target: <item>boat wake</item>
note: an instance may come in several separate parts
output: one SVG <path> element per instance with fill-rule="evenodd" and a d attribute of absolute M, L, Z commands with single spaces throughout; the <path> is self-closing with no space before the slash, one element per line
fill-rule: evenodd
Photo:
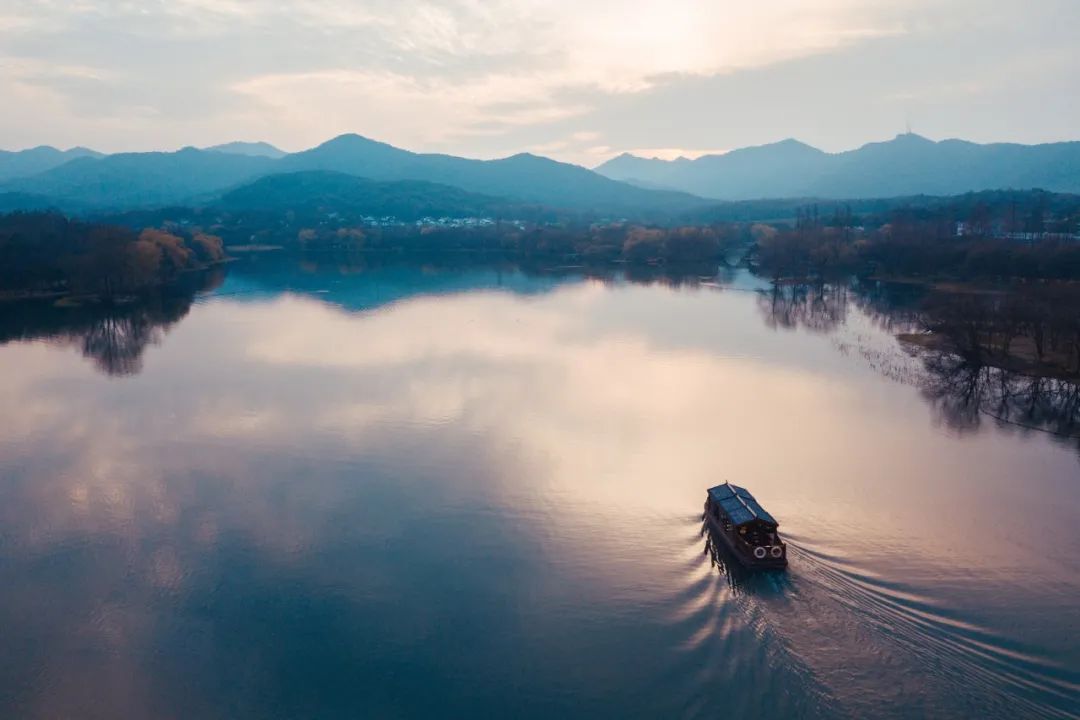
<path fill-rule="evenodd" d="M 791 563 L 787 571 L 746 571 L 699 518 L 680 520 L 674 547 L 672 592 L 663 599 L 661 610 L 672 659 L 665 681 L 680 694 L 684 717 L 714 716 L 719 703 L 731 717 L 753 716 L 766 706 L 782 717 L 886 717 L 1079 718 L 1080 680 L 1076 672 L 1040 656 L 1038 652 L 976 623 L 922 589 L 878 575 L 816 545 L 809 539 L 785 534 Z"/>
<path fill-rule="evenodd" d="M 835 602 L 850 618 L 871 633 L 853 632 L 864 642 L 872 643 L 883 663 L 882 679 L 893 675 L 889 664 L 906 663 L 923 676 L 914 683 L 937 685 L 948 701 L 970 716 L 1016 716 L 1037 718 L 1078 718 L 1077 710 L 1080 706 L 1080 678 L 1077 673 L 1041 657 L 1018 641 L 1010 640 L 961 617 L 959 612 L 941 605 L 920 589 L 888 580 L 816 547 L 807 539 L 788 536 L 794 605 L 801 610 L 820 608 L 825 600 Z"/>
<path fill-rule="evenodd" d="M 805 667 L 794 661 L 768 623 L 768 610 L 761 604 L 759 595 L 775 595 L 787 592 L 784 573 L 746 573 L 735 561 L 726 547 L 714 539 L 699 515 L 678 524 L 689 531 L 677 544 L 679 555 L 672 565 L 678 576 L 674 591 L 663 600 L 664 633 L 674 646 L 665 680 L 682 698 L 681 718 L 715 717 L 719 706 L 731 717 L 758 717 L 764 707 L 777 717 L 794 718 L 837 717 L 837 710 L 823 687 Z"/>

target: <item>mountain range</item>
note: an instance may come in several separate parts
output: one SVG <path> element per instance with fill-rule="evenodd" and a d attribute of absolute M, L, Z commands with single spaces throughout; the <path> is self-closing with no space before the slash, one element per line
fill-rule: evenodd
<path fill-rule="evenodd" d="M 678 217 L 720 201 L 771 198 L 859 199 L 920 195 L 950 195 L 1001 188 L 1080 192 L 1080 142 L 1033 145 L 999 144 L 981 145 L 959 140 L 932 141 L 910 133 L 843 153 L 827 153 L 795 140 L 672 162 L 623 154 L 592 170 L 526 153 L 495 160 L 477 160 L 442 154 L 415 153 L 354 134 L 345 134 L 303 152 L 286 153 L 266 143 L 239 142 L 198 149 L 104 155 L 82 147 L 64 151 L 48 147 L 0 153 L 0 209 L 54 207 L 73 212 L 117 211 L 175 205 L 198 207 L 236 201 L 236 191 L 251 204 L 261 192 L 279 204 L 289 200 L 282 193 L 300 193 L 291 200 L 309 204 L 320 201 L 311 194 L 320 187 L 341 204 L 352 202 L 355 207 L 395 206 L 449 210 L 458 201 L 470 208 L 540 206 L 593 216 L 659 219 Z M 267 181 L 270 176 L 322 172 L 364 178 L 380 185 L 346 180 L 336 175 L 298 175 L 288 180 Z M 399 203 L 386 193 L 403 193 Z"/>
<path fill-rule="evenodd" d="M 578 211 L 621 214 L 648 211 L 681 210 L 701 204 L 701 200 L 686 193 L 650 190 L 607 178 L 585 168 L 526 153 L 495 160 L 476 160 L 441 154 L 415 153 L 349 133 L 309 150 L 288 156 L 279 161 L 278 171 L 313 170 L 328 170 L 359 175 L 375 180 L 422 180 L 456 187 L 472 192 Z"/>
<path fill-rule="evenodd" d="M 123 153 L 95 158 L 85 157 L 24 177 L 12 178 L 0 184 L 0 206 L 4 195 L 33 198 L 39 204 L 48 197 L 60 208 L 115 210 L 181 204 L 207 204 L 231 190 L 267 175 L 318 170 L 345 173 L 378 181 L 418 180 L 451 186 L 460 190 L 584 213 L 603 215 L 631 215 L 674 213 L 701 205 L 704 201 L 686 193 L 650 190 L 613 180 L 582 167 L 524 153 L 497 160 L 475 160 L 447 155 L 415 153 L 349 133 L 338 137 L 309 150 L 277 158 L 251 153 L 248 145 L 211 149 L 186 148 L 173 152 Z"/>
<path fill-rule="evenodd" d="M 768 145 L 745 148 L 718 155 L 706 155 L 693 160 L 682 158 L 672 161 L 621 154 L 594 169 L 601 175 L 647 187 L 675 189 L 714 199 L 741 200 L 772 198 L 808 198 L 845 199 L 880 198 L 914 195 L 952 195 L 991 189 L 1042 189 L 1058 192 L 1080 192 L 1080 141 L 1032 145 L 998 143 L 982 145 L 961 140 L 934 141 L 908 132 L 886 142 L 871 143 L 847 152 L 828 153 L 792 139 Z"/>
<path fill-rule="evenodd" d="M 34 175 L 10 180 L 0 185 L 0 191 L 11 191 L 52 198 L 62 210 L 70 206 L 119 209 L 176 204 L 196 201 L 199 197 L 272 173 L 276 161 L 270 158 L 185 148 L 174 152 L 123 153 L 98 157 L 83 157 Z"/>

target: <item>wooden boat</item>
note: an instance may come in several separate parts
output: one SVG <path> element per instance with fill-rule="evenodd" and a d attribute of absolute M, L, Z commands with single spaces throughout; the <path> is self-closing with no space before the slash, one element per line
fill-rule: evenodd
<path fill-rule="evenodd" d="M 705 518 L 710 528 L 724 543 L 744 566 L 756 569 L 783 568 L 787 566 L 787 547 L 778 534 L 778 523 L 755 499 L 745 488 L 726 483 L 709 489 L 705 506 Z"/>

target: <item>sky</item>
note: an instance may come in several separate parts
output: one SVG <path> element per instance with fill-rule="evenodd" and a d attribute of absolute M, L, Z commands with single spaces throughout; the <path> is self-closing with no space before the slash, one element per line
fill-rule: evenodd
<path fill-rule="evenodd" d="M 273 0 L 0 0 L 0 148 L 85 145 L 107 152 L 171 149 L 240 140 L 270 142 L 288 151 L 304 149 L 349 131 L 410 149 L 488 158 L 528 151 L 591 167 L 621 152 L 663 157 L 701 155 L 793 137 L 833 152 L 912 130 L 927 137 L 1032 143 L 1080 138 L 1080 0 L 310 0 L 292 3 Z"/>

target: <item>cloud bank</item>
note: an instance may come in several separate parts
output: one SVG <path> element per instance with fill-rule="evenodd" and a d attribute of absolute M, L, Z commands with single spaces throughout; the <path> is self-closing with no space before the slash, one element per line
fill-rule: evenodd
<path fill-rule="evenodd" d="M 628 149 L 661 148 L 667 154 L 691 154 L 794 136 L 837 150 L 891 134 L 910 121 L 927 134 L 1034 141 L 1064 138 L 1080 119 L 1072 29 L 1080 19 L 1080 8 L 1066 0 L 947 2 L 940 0 L 771 0 L 767 3 L 684 0 L 369 0 L 365 2 L 322 0 L 293 5 L 261 0 L 175 0 L 171 2 L 0 0 L 0 90 L 10 109 L 0 119 L 0 146 L 17 147 L 42 143 L 94 145 L 108 151 L 202 145 L 236 139 L 263 139 L 298 150 L 343 132 L 357 132 L 414 149 L 490 157 L 528 149 L 587 164 Z"/>

